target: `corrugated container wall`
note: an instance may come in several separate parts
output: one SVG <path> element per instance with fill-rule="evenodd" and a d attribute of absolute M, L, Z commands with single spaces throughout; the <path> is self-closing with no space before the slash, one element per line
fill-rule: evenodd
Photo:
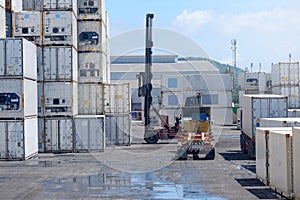
<path fill-rule="evenodd" d="M 275 94 L 288 96 L 289 100 L 289 108 L 298 108 L 300 107 L 300 103 L 299 86 L 297 85 L 282 85 L 280 86 L 276 86 L 272 87 L 272 93 Z"/>
<path fill-rule="evenodd" d="M 0 90 L 0 118 L 20 118 L 32 116 L 38 116 L 37 107 L 37 82 L 32 80 L 24 79 L 1 79 Z"/>
<path fill-rule="evenodd" d="M 37 78 L 37 70 L 36 51 L 36 46 L 30 42 L 24 39 L 0 39 L 0 77 L 8 76 L 13 77 L 22 77 L 34 80 L 38 79 Z"/>
<path fill-rule="evenodd" d="M 88 82 L 95 82 L 93 83 L 101 82 L 105 82 L 104 77 L 104 67 L 105 65 L 103 57 L 104 55 L 103 53 L 91 52 L 86 52 L 84 53 L 78 53 L 78 57 L 79 61 L 78 64 L 79 70 L 78 75 L 79 73 L 79 80 L 77 80 L 81 83 Z"/>
<path fill-rule="evenodd" d="M 296 127 L 300 127 L 300 118 L 261 118 L 259 122 L 258 124 L 257 122 L 257 127 Z"/>
<path fill-rule="evenodd" d="M 300 170 L 299 172 L 300 166 L 300 129 L 299 127 L 293 129 L 293 150 L 293 180 L 294 192 L 296 199 L 300 199 Z"/>
<path fill-rule="evenodd" d="M 105 143 L 105 118 L 102 114 L 102 116 L 96 115 L 79 115 L 75 117 L 74 118 L 74 125 L 75 123 L 74 136 L 75 140 L 74 144 L 74 150 L 75 152 L 79 152 L 104 151 Z"/>
<path fill-rule="evenodd" d="M 6 19 L 5 17 L 6 25 L 6 37 L 12 37 L 12 13 L 10 11 L 6 11 L 5 13 L 6 17 L 5 15 Z"/>
<path fill-rule="evenodd" d="M 77 21 L 75 16 L 73 12 L 71 11 L 45 11 L 47 12 L 43 12 L 43 44 L 46 45 L 73 45 L 76 49 L 77 47 Z"/>
<path fill-rule="evenodd" d="M 1 18 L 0 23 L 0 38 L 5 38 L 6 36 L 6 13 L 5 8 L 4 6 L 6 5 L 1 5 L 0 3 L 0 20 Z"/>
<path fill-rule="evenodd" d="M 287 198 L 291 199 L 293 195 L 293 191 L 292 176 L 293 178 L 292 169 L 292 131 L 286 132 L 276 131 L 272 131 L 269 135 L 269 160 L 270 182 L 270 186 L 278 192 L 282 194 Z"/>
<path fill-rule="evenodd" d="M 102 13 L 104 12 L 101 10 L 105 9 L 105 5 L 103 5 L 105 0 L 78 0 L 78 19 L 81 20 L 99 20 L 103 18 Z"/>
<path fill-rule="evenodd" d="M 131 97 L 130 92 L 130 88 L 129 83 L 127 84 L 104 84 L 104 110 L 105 114 L 116 114 L 118 113 L 127 114 L 131 112 L 131 104 L 130 99 Z"/>
<path fill-rule="evenodd" d="M 242 109 L 243 107 L 242 118 L 242 131 L 251 138 L 255 140 L 255 132 L 256 126 L 259 121 L 260 118 L 278 118 L 287 117 L 287 111 L 288 101 L 287 97 L 283 96 L 275 95 L 244 95 L 243 98 L 243 102 Z"/>
<path fill-rule="evenodd" d="M 288 109 L 288 117 L 298 117 L 296 118 L 300 117 L 300 109 Z"/>
<path fill-rule="evenodd" d="M 70 116 L 77 115 L 78 113 L 78 84 L 75 82 L 45 82 L 44 85 L 44 92 L 45 106 L 45 110 L 44 112 L 45 116 Z"/>
<path fill-rule="evenodd" d="M 37 139 L 38 129 L 37 118 L 25 118 L 22 120 L 0 120 L 0 159 L 17 160 L 25 160 L 30 158 L 38 153 L 38 143 Z"/>
<path fill-rule="evenodd" d="M 73 10 L 76 15 L 77 11 L 77 0 L 23 0 L 23 10 L 33 11 L 31 10 L 40 11 L 61 10 L 67 11 L 69 10 Z"/>
<path fill-rule="evenodd" d="M 78 51 L 103 51 L 102 45 L 103 47 L 104 43 L 102 42 L 102 38 L 106 36 L 102 34 L 102 29 L 105 29 L 102 20 L 100 21 L 78 21 Z"/>
<path fill-rule="evenodd" d="M 15 12 L 12 14 L 13 20 L 13 36 L 16 37 L 23 37 L 30 41 L 34 42 L 37 46 L 42 44 L 42 37 L 41 39 L 42 31 L 42 13 L 38 11 L 25 11 L 23 12 Z"/>
<path fill-rule="evenodd" d="M 45 122 L 43 117 L 38 117 L 38 152 L 40 153 L 44 153 L 45 151 L 45 124 L 44 124 Z"/>
<path fill-rule="evenodd" d="M 104 113 L 104 106 L 103 108 L 104 102 L 104 97 L 103 84 L 99 83 L 98 84 L 90 83 L 79 83 L 78 86 L 78 113 L 81 115 L 99 115 Z"/>
<path fill-rule="evenodd" d="M 77 70 L 78 72 L 78 55 L 76 50 L 72 47 L 44 47 L 42 50 L 42 66 L 39 66 L 40 71 L 44 72 L 43 73 L 43 80 L 46 81 L 77 81 L 78 75 Z"/>
<path fill-rule="evenodd" d="M 45 140 L 44 138 L 45 144 L 45 152 L 72 152 L 73 150 L 73 137 L 74 139 L 73 132 L 73 118 L 64 117 L 62 118 L 45 118 Z"/>
<path fill-rule="evenodd" d="M 299 62 L 279 62 L 279 63 L 272 65 L 272 86 L 285 86 L 290 85 L 299 86 L 299 77 L 300 73 L 299 68 Z"/>
<path fill-rule="evenodd" d="M 105 117 L 106 141 L 106 146 L 118 145 L 119 146 L 127 146 L 131 144 L 131 119 L 130 114 L 125 114 L 127 115 L 106 115 Z"/>

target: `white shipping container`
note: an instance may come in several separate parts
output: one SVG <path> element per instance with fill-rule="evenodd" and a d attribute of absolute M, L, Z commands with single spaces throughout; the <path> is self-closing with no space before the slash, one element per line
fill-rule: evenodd
<path fill-rule="evenodd" d="M 288 117 L 296 118 L 300 117 L 300 109 L 288 109 Z"/>
<path fill-rule="evenodd" d="M 232 89 L 232 80 L 230 75 L 228 74 L 207 74 L 203 75 L 184 75 L 186 76 L 180 75 L 181 76 L 162 75 L 161 78 L 162 91 L 164 92 L 166 91 L 179 92 L 183 91 L 188 92 L 188 91 L 193 92 L 202 92 L 207 91 L 211 92 L 216 91 L 231 91 Z M 217 82 L 218 84 L 215 83 Z"/>
<path fill-rule="evenodd" d="M 64 151 L 68 152 L 72 152 L 73 150 L 73 120 L 74 119 L 65 117 L 63 118 L 45 118 L 45 152 L 64 152 Z"/>
<path fill-rule="evenodd" d="M 79 82 L 83 83 L 86 82 L 104 82 L 104 72 L 105 68 L 104 67 L 106 63 L 105 63 L 103 58 L 104 54 L 100 52 L 80 52 L 82 53 L 78 53 L 78 57 L 79 61 L 78 60 L 79 76 Z"/>
<path fill-rule="evenodd" d="M 37 118 L 25 118 L 22 120 L 0 120 L 0 159 L 17 160 L 25 160 L 30 158 L 34 156 L 38 153 L 38 146 L 37 135 L 38 131 Z"/>
<path fill-rule="evenodd" d="M 75 127 L 74 131 L 75 130 L 74 134 L 75 140 L 74 145 L 75 143 L 74 150 L 75 152 L 79 152 L 84 151 L 88 152 L 95 151 L 104 151 L 105 145 L 105 121 L 104 123 L 105 118 L 104 115 L 79 115 L 75 117 L 74 116 Z"/>
<path fill-rule="evenodd" d="M 272 85 L 275 86 L 281 86 L 292 85 L 299 86 L 299 79 L 300 74 L 299 67 L 299 62 L 279 62 L 279 63 L 272 65 Z"/>
<path fill-rule="evenodd" d="M 296 127 L 300 127 L 300 118 L 262 118 L 259 120 L 259 124 L 258 122 L 257 127 Z"/>
<path fill-rule="evenodd" d="M 22 11 L 22 2 L 21 4 L 20 0 L 7 0 L 5 1 L 5 5 L 7 9 L 7 10 L 11 11 L 16 12 Z"/>
<path fill-rule="evenodd" d="M 24 39 L 14 39 L 11 38 L 7 39 L 0 39 L 0 76 L 10 76 L 23 77 L 35 80 L 37 79 L 37 53 L 36 46 L 30 42 Z"/>
<path fill-rule="evenodd" d="M 299 172 L 300 166 L 300 128 L 296 127 L 293 130 L 292 147 L 293 145 L 293 157 L 292 155 L 293 161 L 293 183 L 294 189 L 295 199 L 300 199 L 300 170 Z"/>
<path fill-rule="evenodd" d="M 242 109 L 243 107 L 242 118 L 242 131 L 252 139 L 255 139 L 255 131 L 257 123 L 259 123 L 259 119 L 262 118 L 278 118 L 287 117 L 288 101 L 287 97 L 286 96 L 274 95 L 244 95 L 243 98 L 243 102 Z"/>
<path fill-rule="evenodd" d="M 113 145 L 127 146 L 131 144 L 131 119 L 130 114 L 125 114 L 127 115 L 106 115 L 105 118 L 106 139 L 105 137 L 106 142 L 106 146 L 115 146 Z"/>
<path fill-rule="evenodd" d="M 104 101 L 103 84 L 99 83 L 79 83 L 78 86 L 78 113 L 81 115 L 100 115 L 104 113 Z"/>
<path fill-rule="evenodd" d="M 43 44 L 46 45 L 73 45 L 76 49 L 77 47 L 77 21 L 75 16 L 73 12 L 71 11 L 45 11 L 47 12 L 43 12 Z"/>
<path fill-rule="evenodd" d="M 256 177 L 266 185 L 269 185 L 270 181 L 270 168 L 269 170 L 270 162 L 269 156 L 270 152 L 270 145 L 269 136 L 272 131 L 279 131 L 282 133 L 287 132 L 291 133 L 292 129 L 291 127 L 287 127 L 281 128 L 283 127 L 269 128 L 257 128 L 256 131 L 256 144 L 255 142 L 256 148 Z M 283 148 L 279 148 L 280 150 Z"/>
<path fill-rule="evenodd" d="M 0 20 L 1 18 L 0 23 L 0 38 L 5 38 L 6 36 L 6 13 L 4 7 L 1 7 L 1 4 L 0 7 Z"/>
<path fill-rule="evenodd" d="M 101 51 L 102 53 L 104 43 L 102 42 L 102 38 L 106 36 L 102 34 L 102 30 L 105 29 L 102 20 L 99 21 L 78 21 L 78 50 L 81 51 Z"/>
<path fill-rule="evenodd" d="M 299 86 L 300 85 L 286 85 L 288 86 L 280 85 L 282 86 L 278 86 L 272 87 L 272 93 L 275 94 L 288 96 L 289 102 L 289 108 L 299 108 L 300 106 Z"/>
<path fill-rule="evenodd" d="M 130 92 L 130 85 L 125 83 L 126 84 L 104 84 L 104 110 L 105 114 L 115 114 L 120 113 L 127 114 L 131 112 L 131 100 L 130 102 L 131 97 Z"/>
<path fill-rule="evenodd" d="M 78 19 L 81 20 L 90 20 L 88 19 L 94 20 L 98 20 L 102 19 L 103 15 L 102 17 L 103 10 L 102 12 L 102 8 L 103 6 L 105 10 L 105 5 L 101 6 L 103 5 L 105 0 L 78 0 Z"/>
<path fill-rule="evenodd" d="M 77 10 L 77 0 L 43 0 L 43 9 L 44 11 L 49 10 L 65 10 L 63 11 L 69 10 L 73 10 L 76 14 Z"/>
<path fill-rule="evenodd" d="M 32 116 L 37 116 L 37 82 L 32 80 L 24 79 L 1 79 L 0 82 L 0 118 L 20 118 Z"/>
<path fill-rule="evenodd" d="M 233 112 L 232 107 L 219 107 L 221 108 L 212 107 L 211 110 L 211 119 L 213 124 L 220 125 L 232 125 L 233 123 Z"/>
<path fill-rule="evenodd" d="M 77 81 L 78 75 L 77 70 L 78 72 L 78 55 L 76 50 L 72 47 L 44 47 L 43 49 L 43 53 L 42 57 L 43 59 L 43 63 L 42 61 L 43 66 L 38 68 L 43 68 L 43 79 L 46 81 Z"/>
<path fill-rule="evenodd" d="M 270 182 L 270 186 L 274 189 L 279 193 L 283 194 L 287 198 L 291 199 L 293 195 L 293 191 L 292 176 L 293 178 L 292 169 L 292 130 L 288 132 L 272 131 L 269 135 L 269 160 Z"/>
<path fill-rule="evenodd" d="M 5 9 L 5 0 L 0 0 L 0 7 L 4 9 Z"/>
<path fill-rule="evenodd" d="M 23 37 L 32 42 L 38 45 L 41 45 L 42 43 L 41 37 L 42 33 L 42 16 L 41 12 L 37 11 L 25 11 L 21 12 L 14 12 L 12 15 L 13 27 L 13 36 L 16 37 Z"/>
<path fill-rule="evenodd" d="M 44 90 L 45 108 L 44 115 L 47 116 L 73 116 L 78 114 L 78 84 L 75 82 L 45 82 L 44 85 Z"/>

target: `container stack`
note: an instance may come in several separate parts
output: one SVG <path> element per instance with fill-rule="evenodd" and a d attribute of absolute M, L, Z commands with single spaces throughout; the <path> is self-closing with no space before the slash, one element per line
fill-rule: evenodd
<path fill-rule="evenodd" d="M 13 34 L 14 37 L 24 37 L 37 45 L 38 65 L 37 69 L 38 73 L 38 99 L 39 131 L 39 152 L 72 152 L 74 149 L 74 145 L 73 127 L 74 129 L 73 117 L 78 114 L 77 100 L 78 90 L 78 54 L 77 49 L 78 45 L 77 38 L 77 0 L 56 1 L 48 0 L 41 1 L 31 0 L 23 0 L 23 11 L 13 13 L 13 23 L 14 21 Z"/>
<path fill-rule="evenodd" d="M 0 56 L 1 60 L 0 65 L 0 139 L 0 159 L 17 160 L 24 160 L 30 158 L 38 153 L 38 136 L 37 101 L 37 77 L 36 70 L 37 66 L 36 55 L 36 46 L 30 42 L 24 39 L 0 39 Z"/>
<path fill-rule="evenodd" d="M 289 108 L 300 108 L 299 84 L 300 76 L 299 62 L 282 62 L 272 65 L 272 93 L 274 94 L 278 94 L 288 96 L 289 100 Z"/>
<path fill-rule="evenodd" d="M 6 36 L 6 17 L 5 4 L 5 0 L 0 0 L 0 19 L 4 19 L 0 21 L 0 38 L 5 38 Z"/>
<path fill-rule="evenodd" d="M 130 111 L 131 113 L 130 104 L 130 87 L 128 83 L 126 84 L 104 84 L 104 107 L 105 117 L 106 139 L 106 146 L 112 146 L 116 145 L 121 146 L 127 146 L 131 144 L 131 118 Z"/>

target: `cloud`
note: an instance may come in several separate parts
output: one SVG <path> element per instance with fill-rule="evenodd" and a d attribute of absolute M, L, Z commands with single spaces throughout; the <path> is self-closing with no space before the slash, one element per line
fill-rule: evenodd
<path fill-rule="evenodd" d="M 196 33 L 201 27 L 210 22 L 214 19 L 215 15 L 215 12 L 211 10 L 198 11 L 184 10 L 181 14 L 176 17 L 172 24 L 177 29 L 182 29 L 182 28 L 192 33 Z"/>

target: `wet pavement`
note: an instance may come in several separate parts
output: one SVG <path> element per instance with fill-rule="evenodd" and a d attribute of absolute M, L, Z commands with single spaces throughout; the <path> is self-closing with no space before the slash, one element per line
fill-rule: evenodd
<path fill-rule="evenodd" d="M 265 186 L 255 178 L 255 161 L 250 159 L 247 155 L 242 154 L 239 148 L 239 131 L 232 127 L 214 127 L 217 154 L 215 160 L 195 160 L 179 161 L 175 160 L 176 146 L 176 141 L 161 141 L 160 144 L 152 145 L 144 144 L 141 135 L 140 125 L 136 123 L 134 129 L 134 145 L 125 147 L 107 147 L 104 153 L 58 154 L 39 154 L 36 158 L 21 162 L 0 162 L 0 199 L 213 199 L 217 200 L 230 199 L 279 199 L 272 190 Z"/>

